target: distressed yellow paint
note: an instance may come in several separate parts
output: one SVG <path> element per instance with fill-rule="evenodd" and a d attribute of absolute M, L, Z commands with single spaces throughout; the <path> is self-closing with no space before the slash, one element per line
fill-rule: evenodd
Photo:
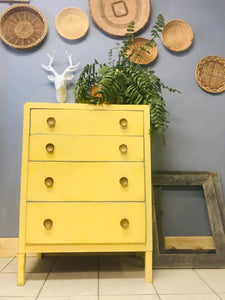
<path fill-rule="evenodd" d="M 145 201 L 144 184 L 144 164 L 141 162 L 123 163 L 113 162 L 115 163 L 103 162 L 99 163 L 93 162 L 37 162 L 30 162 L 28 169 L 28 188 L 27 199 L 34 201 L 118 201 Z M 45 179 L 51 177 L 53 183 L 49 186 L 45 184 Z M 127 185 L 123 186 L 120 182 L 123 177 L 126 177 L 128 181 Z"/>
<path fill-rule="evenodd" d="M 19 247 L 18 285 L 23 285 L 25 281 L 25 262 L 27 253 L 88 252 L 145 252 L 145 269 L 147 282 L 152 281 L 152 236 L 150 142 L 149 129 L 150 123 L 148 106 L 119 105 L 53 104 L 43 103 L 27 103 L 24 110 L 24 124 L 21 187 Z M 48 144 L 55 149 L 50 153 L 45 149 Z M 121 126 L 121 119 L 125 119 L 125 126 Z M 51 125 L 47 120 L 51 117 Z"/>
<path fill-rule="evenodd" d="M 75 203 L 69 202 L 65 203 L 59 202 L 61 203 L 27 203 L 27 210 L 26 243 L 32 244 L 43 243 L 41 244 L 52 243 L 56 244 L 61 243 L 79 243 L 83 244 L 88 243 L 145 243 L 145 220 L 144 216 L 145 212 L 145 207 L 144 203 L 126 203 L 122 202 L 118 203 L 105 202 L 101 203 L 97 202 L 85 203 Z M 120 223 L 123 218 L 129 219 L 129 225 L 127 228 L 123 228 Z M 45 228 L 44 223 L 46 219 L 52 219 L 52 229 Z"/>
<path fill-rule="evenodd" d="M 113 111 L 106 108 L 102 114 L 102 110 L 97 110 L 89 109 L 91 110 L 78 109 L 74 111 L 74 109 L 70 109 L 62 111 L 61 109 L 31 109 L 31 134 L 47 134 L 55 135 L 59 134 L 74 135 L 90 135 L 90 134 L 99 136 L 120 135 L 124 136 L 133 135 L 143 136 L 143 111 L 131 111 L 127 110 Z M 129 125 L 124 128 L 120 126 L 120 120 L 124 118 L 129 119 Z M 53 117 L 56 121 L 53 127 L 48 126 L 47 121 L 49 117 Z"/>
<path fill-rule="evenodd" d="M 103 161 L 143 161 L 144 157 L 143 148 L 143 137 L 136 137 L 100 136 L 84 136 L 60 135 L 56 136 L 46 135 L 32 135 L 30 138 L 30 147 L 29 160 L 32 161 Z M 46 145 L 53 144 L 54 146 L 54 150 L 51 154 L 46 151 Z M 120 145 L 127 145 L 127 152 L 124 153 L 119 150 Z"/>

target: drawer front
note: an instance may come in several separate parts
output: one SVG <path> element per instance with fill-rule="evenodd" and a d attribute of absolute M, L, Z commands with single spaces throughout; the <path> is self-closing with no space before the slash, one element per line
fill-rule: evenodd
<path fill-rule="evenodd" d="M 143 135 L 143 111 L 131 111 L 127 110 L 121 111 L 99 110 L 74 110 L 40 109 L 31 109 L 31 123 L 30 134 L 57 134 L 80 135 Z"/>
<path fill-rule="evenodd" d="M 143 137 L 135 137 L 103 136 L 71 136 L 61 135 L 57 136 L 49 135 L 32 135 L 30 139 L 29 160 L 34 161 L 144 161 L 143 144 Z"/>
<path fill-rule="evenodd" d="M 139 203 L 76 203 L 69 202 L 65 203 L 27 203 L 26 243 L 31 244 L 47 244 L 52 243 L 59 244 L 78 243 L 82 244 L 95 243 L 145 243 L 145 203 Z"/>
<path fill-rule="evenodd" d="M 28 188 L 27 197 L 28 201 L 145 201 L 144 172 L 144 163 L 140 162 L 117 162 L 109 163 L 101 162 L 102 163 L 93 162 L 30 162 L 28 168 Z"/>

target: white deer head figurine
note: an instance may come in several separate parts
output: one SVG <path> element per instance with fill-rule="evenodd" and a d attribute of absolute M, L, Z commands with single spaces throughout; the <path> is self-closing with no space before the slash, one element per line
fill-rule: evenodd
<path fill-rule="evenodd" d="M 54 82 L 55 87 L 56 91 L 56 98 L 57 102 L 62 103 L 66 101 L 67 96 L 66 81 L 69 80 L 73 79 L 74 75 L 72 74 L 67 74 L 73 72 L 78 68 L 78 67 L 80 63 L 79 63 L 75 65 L 72 64 L 72 55 L 74 54 L 69 55 L 67 51 L 65 51 L 69 61 L 69 65 L 64 71 L 62 74 L 58 74 L 52 66 L 55 54 L 55 49 L 52 56 L 47 53 L 47 55 L 50 59 L 49 65 L 48 66 L 41 64 L 42 67 L 46 70 L 52 73 L 53 73 L 53 75 L 49 75 L 48 78 L 49 80 Z"/>

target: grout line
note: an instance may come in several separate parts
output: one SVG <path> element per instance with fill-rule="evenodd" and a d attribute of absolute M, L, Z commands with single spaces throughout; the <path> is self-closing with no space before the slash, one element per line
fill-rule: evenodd
<path fill-rule="evenodd" d="M 11 258 L 11 259 L 0 271 L 1 272 L 15 259 L 17 258 L 15 257 Z"/>
<path fill-rule="evenodd" d="M 206 280 L 203 279 L 205 278 L 202 278 L 200 274 L 195 270 L 197 269 L 192 269 L 199 278 L 212 290 L 214 294 L 215 294 L 220 298 L 218 299 L 222 299 L 218 293 L 210 286 Z"/>
<path fill-rule="evenodd" d="M 56 256 L 52 264 L 46 277 L 37 295 L 35 298 L 35 300 L 37 300 L 46 282 L 50 274 L 55 263 L 57 259 L 57 256 Z"/>
<path fill-rule="evenodd" d="M 161 300 L 161 299 L 160 295 L 155 287 L 154 283 L 152 281 L 152 284 L 157 296 L 158 296 L 159 300 Z"/>
<path fill-rule="evenodd" d="M 152 285 L 155 291 L 157 296 L 158 296 L 159 300 L 161 300 L 160 294 L 158 292 L 154 284 L 154 279 L 153 281 L 154 277 L 153 270 L 152 268 L 152 279 L 153 277 L 152 281 Z"/>

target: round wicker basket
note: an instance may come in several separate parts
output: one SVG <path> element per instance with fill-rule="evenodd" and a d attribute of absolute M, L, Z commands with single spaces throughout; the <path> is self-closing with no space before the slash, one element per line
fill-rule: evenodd
<path fill-rule="evenodd" d="M 129 49 L 126 53 L 125 55 L 128 56 L 134 51 L 133 55 L 130 58 L 131 61 L 138 64 L 145 65 L 149 64 L 150 63 L 155 60 L 158 54 L 158 51 L 156 46 L 155 45 L 151 47 L 149 46 L 145 47 L 147 51 L 141 50 L 141 46 L 143 48 L 149 41 L 148 39 L 140 37 L 135 37 L 133 40 L 133 42 L 130 46 L 129 44 Z"/>
<path fill-rule="evenodd" d="M 34 47 L 38 45 L 45 37 L 47 33 L 47 22 L 44 15 L 34 6 L 22 4 L 18 4 L 10 7 L 3 12 L 0 17 L 0 36 L 3 41 L 8 45 L 14 48 L 19 49 L 29 49 Z"/>
<path fill-rule="evenodd" d="M 143 28 L 149 20 L 151 7 L 150 0 L 120 0 L 122 1 L 114 0 L 89 0 L 89 8 L 91 16 L 94 22 L 105 32 L 111 35 L 118 36 L 123 36 L 126 34 L 128 25 L 131 21 L 135 21 L 135 32 L 136 32 Z"/>
<path fill-rule="evenodd" d="M 73 7 L 69 7 L 64 9 L 57 15 L 55 24 L 57 32 L 63 37 L 67 39 L 72 40 L 78 39 L 84 36 L 87 32 L 89 28 L 89 20 L 87 16 L 83 10 Z"/>
<path fill-rule="evenodd" d="M 190 47 L 192 43 L 193 39 L 193 33 L 192 29 L 190 25 L 184 21 L 179 19 L 175 19 L 168 21 L 165 25 L 165 27 L 161 37 L 163 44 L 170 50 L 178 52 L 183 51 Z"/>
<path fill-rule="evenodd" d="M 202 89 L 210 93 L 220 93 L 224 91 L 225 91 L 225 59 L 221 57 L 211 55 L 213 56 L 207 56 L 201 59 L 198 63 L 195 70 L 195 77 L 197 82 Z"/>

